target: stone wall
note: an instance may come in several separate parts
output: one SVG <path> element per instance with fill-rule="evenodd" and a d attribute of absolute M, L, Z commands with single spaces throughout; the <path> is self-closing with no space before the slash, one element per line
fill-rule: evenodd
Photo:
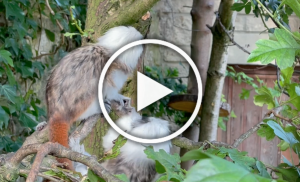
<path fill-rule="evenodd" d="M 152 9 L 151 13 L 153 17 L 153 21 L 148 38 L 153 38 L 167 41 L 176 45 L 183 49 L 188 54 L 190 54 L 190 49 L 192 21 L 191 19 L 190 12 L 193 0 L 161 0 Z M 258 39 L 268 39 L 268 34 L 260 18 L 256 18 L 253 14 L 246 15 L 243 10 L 236 15 L 234 40 L 242 46 L 250 51 L 256 48 L 255 43 Z M 157 46 L 148 46 L 146 54 L 145 65 L 154 66 L 152 65 L 167 67 L 177 67 L 180 72 L 180 76 L 184 77 L 188 76 L 188 64 L 181 56 L 171 50 L 164 51 L 164 48 Z M 229 55 L 228 64 L 249 64 L 246 62 L 248 55 L 235 46 L 229 46 Z M 298 30 L 300 25 L 300 20 L 295 16 L 290 17 L 290 23 L 292 30 Z M 221 0 L 215 0 L 215 11 L 217 11 L 220 1 Z M 271 20 L 266 22 L 269 27 L 276 27 Z M 261 64 L 259 62 L 250 64 Z M 182 62 L 182 65 L 177 63 Z"/>

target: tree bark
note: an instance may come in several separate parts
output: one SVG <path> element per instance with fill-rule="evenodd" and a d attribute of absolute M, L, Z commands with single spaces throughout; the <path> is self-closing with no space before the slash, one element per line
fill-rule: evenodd
<path fill-rule="evenodd" d="M 89 0 L 88 5 L 86 23 L 85 29 L 94 29 L 94 34 L 90 38 L 93 42 L 109 29 L 113 27 L 122 25 L 135 27 L 139 31 L 145 36 L 151 23 L 151 19 L 143 20 L 140 18 L 159 0 L 139 0 L 133 1 L 111 0 Z M 84 141 L 86 151 L 98 157 L 102 156 L 104 152 L 102 146 L 102 138 L 105 134 L 109 126 L 103 117 L 102 119 L 98 121 L 94 128 Z M 130 79 L 125 85 L 123 91 L 122 89 L 122 94 L 131 98 L 134 106 L 136 102 L 136 83 L 135 79 Z M 114 112 L 110 114 L 113 120 L 117 117 Z M 83 40 L 83 45 L 87 43 L 87 40 Z M 138 70 L 141 70 L 140 66 L 138 66 Z M 141 60 L 139 65 L 142 65 Z M 137 78 L 134 75 L 133 78 Z"/>
<path fill-rule="evenodd" d="M 192 20 L 193 21 L 192 26 L 191 53 L 191 58 L 195 63 L 200 73 L 202 84 L 202 90 L 204 91 L 206 80 L 207 70 L 209 65 L 209 61 L 211 48 L 211 41 L 212 35 L 210 29 L 205 25 L 211 25 L 213 21 L 214 16 L 213 12 L 214 6 L 214 0 L 194 0 L 191 12 Z M 188 89 L 188 93 L 191 94 L 197 95 L 198 91 L 197 85 L 198 85 L 195 75 L 191 67 L 189 71 Z M 183 134 L 183 136 L 189 139 L 194 141 L 198 141 L 199 133 L 199 127 L 193 126 L 186 130 Z M 192 165 L 194 161 L 188 161 L 181 164 L 182 168 L 188 170 Z M 180 153 L 182 155 L 188 151 L 183 148 Z"/>
<path fill-rule="evenodd" d="M 213 38 L 213 42 L 211 55 L 209 67 L 207 74 L 207 83 L 205 88 L 205 92 L 202 103 L 201 121 L 200 132 L 200 141 L 206 141 L 204 140 L 212 141 L 216 140 L 217 135 L 217 131 L 219 112 L 221 100 L 221 96 L 222 92 L 227 64 L 228 53 L 227 52 L 227 44 L 229 43 L 229 39 L 225 32 L 226 30 L 230 30 L 232 26 L 232 14 L 231 7 L 234 1 L 235 0 L 222 0 L 219 8 L 217 18 L 213 27 L 212 28 Z M 224 28 L 221 28 L 223 24 Z"/>

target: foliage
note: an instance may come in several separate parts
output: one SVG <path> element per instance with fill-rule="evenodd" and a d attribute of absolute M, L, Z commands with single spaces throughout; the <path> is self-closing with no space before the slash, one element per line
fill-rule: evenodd
<path fill-rule="evenodd" d="M 166 116 L 173 119 L 170 120 L 174 120 L 177 124 L 182 125 L 187 121 L 190 115 L 189 114 L 182 111 L 178 111 L 171 109 L 173 108 L 168 107 L 168 103 L 170 98 L 170 96 L 175 95 L 182 94 L 186 93 L 187 88 L 185 84 L 183 84 L 183 82 L 181 78 L 177 78 L 179 73 L 177 69 L 168 68 L 168 69 L 164 71 L 159 67 L 151 67 L 145 66 L 144 69 L 144 74 L 150 78 L 165 86 L 173 91 L 172 93 L 163 98 L 156 102 L 155 102 L 144 109 L 142 111 L 143 115 L 150 115 L 154 117 L 159 117 Z"/>
<path fill-rule="evenodd" d="M 29 135 L 38 122 L 46 117 L 45 106 L 34 87 L 38 83 L 43 79 L 47 70 L 51 68 L 51 59 L 53 59 L 54 49 L 46 59 L 40 59 L 40 57 L 34 57 L 34 55 L 39 56 L 38 48 L 35 48 L 32 42 L 36 42 L 40 39 L 42 31 L 45 31 L 46 36 L 50 42 L 59 42 L 60 37 L 55 36 L 60 32 L 54 29 L 48 29 L 43 26 L 43 18 L 47 17 L 53 24 L 53 28 L 57 27 L 56 20 L 60 23 L 65 31 L 76 32 L 76 27 L 69 23 L 65 17 L 69 17 L 69 12 L 64 10 L 74 4 L 76 8 L 73 9 L 76 18 L 82 21 L 84 26 L 85 14 L 85 9 L 86 5 L 82 5 L 78 0 L 64 1 L 50 1 L 50 6 L 56 14 L 53 15 L 50 13 L 44 0 L 35 1 L 23 0 L 4 0 L 0 2 L 0 11 L 5 18 L 5 22 L 1 22 L 0 32 L 0 134 L 0 138 L 3 142 L 0 143 L 1 153 L 16 151 L 20 146 L 25 137 Z M 80 45 L 80 36 L 74 38 Z M 63 44 L 59 52 L 63 52 Z"/>

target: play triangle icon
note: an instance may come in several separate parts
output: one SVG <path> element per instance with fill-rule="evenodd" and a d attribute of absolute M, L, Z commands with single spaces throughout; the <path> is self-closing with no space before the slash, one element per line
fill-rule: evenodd
<path fill-rule="evenodd" d="M 137 111 L 139 111 L 144 108 L 160 99 L 173 92 L 173 91 L 157 82 L 151 79 L 143 74 L 139 72 L 137 72 Z"/>

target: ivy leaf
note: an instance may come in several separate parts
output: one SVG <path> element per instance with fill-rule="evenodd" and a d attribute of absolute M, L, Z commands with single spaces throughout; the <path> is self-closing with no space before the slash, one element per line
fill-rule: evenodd
<path fill-rule="evenodd" d="M 295 13 L 300 19 L 300 0 L 287 0 L 282 2 L 286 3 L 285 4 L 289 5 L 291 9 L 295 12 Z"/>
<path fill-rule="evenodd" d="M 239 98 L 242 100 L 245 100 L 249 98 L 250 94 L 250 90 L 249 90 L 242 88 L 242 92 L 239 94 Z"/>
<path fill-rule="evenodd" d="M 259 61 L 263 64 L 267 64 L 271 62 L 276 59 L 279 68 L 284 69 L 292 66 L 296 53 L 296 51 L 299 51 L 300 47 L 300 46 L 290 34 L 284 30 L 280 29 L 276 29 L 274 33 L 274 34 L 278 41 L 269 40 L 265 40 L 261 39 L 256 42 L 257 48 L 251 52 L 250 56 L 249 56 L 247 61 L 250 62 L 255 62 Z"/>
<path fill-rule="evenodd" d="M 285 132 L 281 126 L 277 123 L 271 120 L 270 119 L 267 123 L 274 131 L 275 134 L 280 138 L 290 144 L 293 145 L 297 143 L 298 143 L 298 141 L 293 134 L 294 133 L 286 132 Z"/>
<path fill-rule="evenodd" d="M 23 126 L 31 128 L 35 127 L 38 123 L 35 119 L 34 121 L 34 116 L 30 114 L 23 111 L 19 113 L 21 114 L 20 115 L 19 119 L 23 125 Z"/>
<path fill-rule="evenodd" d="M 48 39 L 52 42 L 56 41 L 55 40 L 55 34 L 51 31 L 47 29 L 45 29 L 45 32 Z"/>
<path fill-rule="evenodd" d="M 291 84 L 289 90 L 288 88 L 288 92 L 290 96 L 289 100 L 285 102 L 292 103 L 299 111 L 300 109 L 300 85 L 299 87 L 297 83 L 293 83 L 295 84 Z"/>
<path fill-rule="evenodd" d="M 14 67 L 13 62 L 13 60 L 11 58 L 11 53 L 8 51 L 4 50 L 0 50 L 0 62 L 3 62 L 13 67 Z"/>
<path fill-rule="evenodd" d="M 4 124 L 4 128 L 7 128 L 9 119 L 9 114 L 6 113 L 4 109 L 0 106 L 0 128 L 2 131 L 3 127 Z"/>
<path fill-rule="evenodd" d="M 9 66 L 7 65 L 5 65 L 5 69 L 6 67 L 5 71 L 8 78 L 9 84 L 11 85 L 15 85 L 16 83 L 15 77 L 14 76 Z"/>
<path fill-rule="evenodd" d="M 28 28 L 28 25 L 24 23 L 23 24 L 18 22 L 15 22 L 13 26 L 13 29 L 17 30 L 18 33 L 21 39 L 22 38 L 25 36 L 26 36 Z"/>
<path fill-rule="evenodd" d="M 210 158 L 208 158 L 201 160 L 196 164 L 187 172 L 187 176 L 184 182 L 217 181 L 228 182 L 237 181 L 250 182 L 254 181 L 265 182 L 270 182 L 273 180 L 271 179 L 263 178 L 263 177 L 253 174 L 249 171 L 248 171 L 241 167 L 223 159 L 210 155 Z"/>
<path fill-rule="evenodd" d="M 261 107 L 265 104 L 269 105 L 268 106 L 268 109 L 271 109 L 275 107 L 274 96 L 272 93 L 266 86 L 263 86 L 257 89 L 256 90 L 256 91 L 258 95 L 255 95 L 254 98 L 254 104 L 258 106 L 262 106 Z"/>
<path fill-rule="evenodd" d="M 3 95 L 10 101 L 14 104 L 15 104 L 16 92 L 16 91 L 15 87 L 14 87 L 10 85 L 1 85 L 0 83 L 0 94 Z"/>
<path fill-rule="evenodd" d="M 38 26 L 37 22 L 32 19 L 28 18 L 26 18 L 26 21 L 32 28 L 33 29 L 36 31 Z"/>
<path fill-rule="evenodd" d="M 18 19 L 22 22 L 24 21 L 24 12 L 22 10 L 15 1 L 3 0 L 6 12 L 6 17 L 12 16 L 17 18 Z"/>
<path fill-rule="evenodd" d="M 124 182 L 130 182 L 130 181 L 126 175 L 124 174 L 119 174 L 115 175 L 117 178 Z"/>
<path fill-rule="evenodd" d="M 261 176 L 267 178 L 271 179 L 271 177 L 269 173 L 268 173 L 264 164 L 260 161 L 256 161 L 256 166 L 259 171 Z"/>
<path fill-rule="evenodd" d="M 29 60 L 31 59 L 33 54 L 32 53 L 31 46 L 27 43 L 25 39 L 24 38 L 21 42 L 21 48 L 23 52 L 22 51 L 22 55 L 26 58 L 25 59 Z"/>
<path fill-rule="evenodd" d="M 6 38 L 5 41 L 5 47 L 12 47 L 12 48 L 14 51 L 17 56 L 19 52 L 19 47 L 15 39 L 11 38 Z"/>
<path fill-rule="evenodd" d="M 273 140 L 276 135 L 275 135 L 274 131 L 270 126 L 266 125 L 260 125 L 262 126 L 258 129 L 257 134 L 257 135 L 261 137 L 265 137 L 267 141 Z"/>
<path fill-rule="evenodd" d="M 181 171 L 180 162 L 181 162 L 180 159 L 179 154 L 175 154 L 173 155 L 167 154 L 164 150 L 160 149 L 159 152 L 155 152 L 153 149 L 153 147 L 146 147 L 146 148 L 144 151 L 148 158 L 151 159 L 152 159 L 160 163 L 165 169 L 166 173 L 168 177 L 167 180 L 174 179 L 176 179 L 180 181 L 183 181 L 184 176 Z"/>

